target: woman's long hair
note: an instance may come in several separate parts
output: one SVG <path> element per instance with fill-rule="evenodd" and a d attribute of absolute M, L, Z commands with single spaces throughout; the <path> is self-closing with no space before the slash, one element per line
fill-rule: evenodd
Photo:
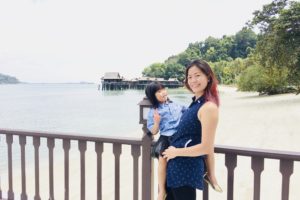
<path fill-rule="evenodd" d="M 194 60 L 186 67 L 185 78 L 185 85 L 189 91 L 193 92 L 191 88 L 189 87 L 188 82 L 188 72 L 190 68 L 194 66 L 201 70 L 207 77 L 208 79 L 208 83 L 206 89 L 205 87 L 204 96 L 206 101 L 210 101 L 215 103 L 218 107 L 220 103 L 219 100 L 219 95 L 217 89 L 218 80 L 216 78 L 211 68 L 208 63 L 203 60 Z"/>
<path fill-rule="evenodd" d="M 166 88 L 161 83 L 156 81 L 157 82 L 152 82 L 146 86 L 145 93 L 147 97 L 151 103 L 153 107 L 154 108 L 158 108 L 159 104 L 160 104 L 155 95 L 155 93 L 161 89 L 162 89 Z"/>

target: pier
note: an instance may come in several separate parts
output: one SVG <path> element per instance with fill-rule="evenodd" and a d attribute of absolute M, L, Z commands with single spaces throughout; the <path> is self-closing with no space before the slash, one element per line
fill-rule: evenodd
<path fill-rule="evenodd" d="M 107 72 L 101 79 L 101 87 L 99 84 L 99 90 L 110 90 L 115 90 L 136 89 L 145 89 L 146 86 L 150 83 L 154 81 L 158 81 L 162 83 L 165 87 L 170 88 L 175 88 L 182 87 L 183 83 L 174 78 L 169 78 L 171 79 L 166 80 L 162 78 L 146 77 L 136 78 L 131 80 L 127 80 L 123 77 L 117 72 Z"/>

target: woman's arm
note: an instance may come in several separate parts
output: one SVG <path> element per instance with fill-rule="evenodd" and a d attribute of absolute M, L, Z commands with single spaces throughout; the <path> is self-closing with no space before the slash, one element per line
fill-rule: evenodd
<path fill-rule="evenodd" d="M 163 152 L 164 158 L 171 159 L 172 159 L 178 156 L 190 157 L 194 157 L 202 155 L 205 155 L 214 152 L 214 142 L 215 134 L 218 122 L 218 109 L 217 105 L 211 102 L 207 102 L 199 109 L 198 114 L 198 118 L 201 122 L 202 128 L 202 140 L 201 144 L 198 144 L 190 147 L 182 148 L 169 147 L 168 149 Z"/>

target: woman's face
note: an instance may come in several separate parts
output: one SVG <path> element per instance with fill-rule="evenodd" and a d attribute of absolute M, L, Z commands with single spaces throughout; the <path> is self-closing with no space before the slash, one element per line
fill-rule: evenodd
<path fill-rule="evenodd" d="M 166 102 L 167 100 L 167 96 L 168 94 L 166 89 L 162 89 L 158 90 L 155 94 L 155 96 L 160 103 Z"/>
<path fill-rule="evenodd" d="M 203 94 L 206 87 L 207 87 L 208 83 L 208 78 L 198 67 L 194 66 L 192 66 L 188 71 L 188 77 L 187 75 L 188 83 L 189 87 L 190 87 L 194 94 L 198 95 L 199 96 Z"/>

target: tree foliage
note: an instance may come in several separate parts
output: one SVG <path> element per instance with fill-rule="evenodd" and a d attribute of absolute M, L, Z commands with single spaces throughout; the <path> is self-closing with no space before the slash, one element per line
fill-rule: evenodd
<path fill-rule="evenodd" d="M 257 25 L 260 30 L 260 34 L 255 51 L 255 58 L 262 67 L 288 71 L 288 79 L 289 85 L 294 87 L 299 94 L 300 90 L 300 2 L 289 2 L 286 0 L 274 0 L 271 4 L 265 5 L 261 11 L 257 11 L 253 14 L 255 15 L 251 23 L 251 26 Z"/>
<path fill-rule="evenodd" d="M 270 95 L 275 94 L 288 92 L 287 88 L 288 84 L 287 79 L 288 73 L 287 69 L 278 69 L 273 67 L 267 68 L 262 67 L 258 65 L 252 65 L 254 66 L 249 67 L 245 70 L 242 73 L 238 81 L 238 86 L 239 90 L 244 91 L 256 91 L 260 93 L 258 94 L 266 94 Z"/>
<path fill-rule="evenodd" d="M 199 41 L 189 44 L 186 50 L 176 55 L 170 57 L 162 63 L 155 63 L 144 69 L 143 75 L 148 76 L 162 77 L 166 79 L 171 78 L 177 78 L 182 81 L 184 77 L 185 66 L 195 59 L 204 59 L 210 63 L 218 79 L 221 84 L 237 84 L 240 90 L 251 91 L 257 91 L 263 94 L 269 94 L 282 93 L 288 91 L 292 88 L 298 93 L 300 93 L 300 2 L 284 0 L 274 0 L 270 4 L 264 5 L 262 9 L 253 13 L 253 19 L 247 25 L 234 35 L 228 36 L 224 35 L 222 38 L 208 37 L 203 41 Z M 258 35 L 252 29 L 257 27 L 260 30 Z"/>
<path fill-rule="evenodd" d="M 153 64 L 152 64 L 148 67 L 144 69 L 142 73 L 144 77 L 145 76 L 154 77 L 160 78 L 163 78 L 165 74 L 165 65 L 162 63 L 155 63 Z"/>
<path fill-rule="evenodd" d="M 249 53 L 251 49 L 255 48 L 256 40 L 256 36 L 254 32 L 248 28 L 244 28 L 233 36 L 227 36 L 225 35 L 220 39 L 212 37 L 208 37 L 204 42 L 200 42 L 190 43 L 185 51 L 178 54 L 170 57 L 163 63 L 156 63 L 152 64 L 144 69 L 142 73 L 145 76 L 158 77 L 167 79 L 170 78 L 176 78 L 181 81 L 185 80 L 184 79 L 185 66 L 193 60 L 198 59 L 203 59 L 209 62 L 230 62 L 237 58 L 246 58 Z M 227 77 L 232 77 L 235 79 L 236 74 L 230 75 L 225 72 L 223 72 L 218 74 L 221 76 L 227 74 L 224 80 L 227 80 L 223 83 L 235 83 L 235 81 Z M 231 69 L 225 69 L 231 72 Z M 235 64 L 230 64 L 231 66 Z"/>

